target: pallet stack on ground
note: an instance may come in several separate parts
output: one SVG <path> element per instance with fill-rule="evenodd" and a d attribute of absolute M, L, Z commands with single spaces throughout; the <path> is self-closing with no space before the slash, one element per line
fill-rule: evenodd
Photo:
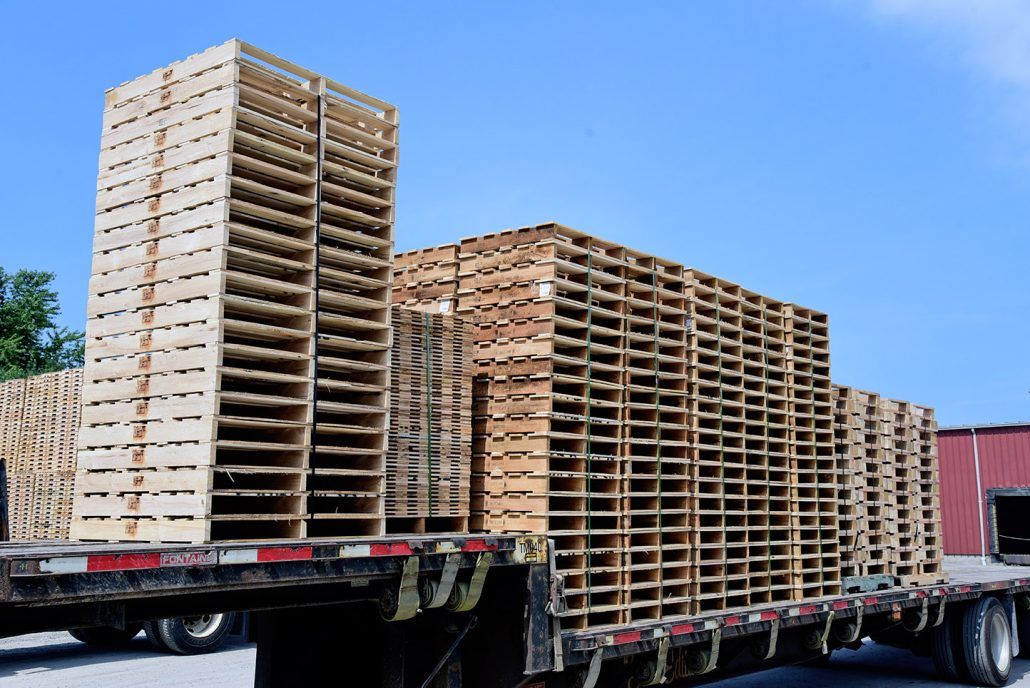
<path fill-rule="evenodd" d="M 23 411 L 25 388 L 25 380 L 21 378 L 0 382 L 0 460 L 4 460 L 7 470 L 9 471 L 16 455 L 18 446 L 21 419 Z"/>
<path fill-rule="evenodd" d="M 452 244 L 401 254 L 395 274 L 394 301 L 435 311 L 446 301 L 476 323 L 476 408 L 472 530 L 550 533 L 555 538 L 558 567 L 565 577 L 570 609 L 564 624 L 582 627 L 830 594 L 839 588 L 832 417 L 825 315 L 744 290 L 739 285 L 550 223 L 466 239 L 459 245 L 456 289 Z"/>
<path fill-rule="evenodd" d="M 838 460 L 840 467 L 838 488 L 845 494 L 848 466 L 852 472 L 853 490 L 856 494 L 853 535 L 844 524 L 848 515 L 841 512 L 841 545 L 845 575 L 858 577 L 891 576 L 901 585 L 944 582 L 940 506 L 936 450 L 936 426 L 932 409 L 897 400 L 886 399 L 875 393 L 842 386 L 834 386 Z"/>
<path fill-rule="evenodd" d="M 71 369 L 4 383 L 0 389 L 0 435 L 3 441 L 3 457 L 6 462 L 10 535 L 12 539 L 67 539 L 71 517 L 76 453 L 76 438 L 79 425 L 82 369 Z"/>
<path fill-rule="evenodd" d="M 88 307 L 87 354 L 73 537 L 81 539 L 193 542 L 242 538 L 297 537 L 310 533 L 383 531 L 382 481 L 385 428 L 393 172 L 396 152 L 396 111 L 380 111 L 380 102 L 235 39 L 107 91 L 101 150 L 93 266 Z M 308 515 L 341 526 L 308 526 Z M 314 454 L 314 484 L 309 484 L 313 441 L 321 441 Z M 316 410 L 315 369 L 323 376 Z M 323 424 L 312 437 L 316 414 Z"/>
<path fill-rule="evenodd" d="M 472 447 L 472 325 L 465 320 L 451 316 L 394 307 L 392 322 L 390 422 L 386 467 L 386 527 L 388 533 L 468 532 L 470 476 Z"/>

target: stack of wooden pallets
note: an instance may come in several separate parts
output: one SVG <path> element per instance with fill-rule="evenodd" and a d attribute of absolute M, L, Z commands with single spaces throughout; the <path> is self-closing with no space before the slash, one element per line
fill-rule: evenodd
<path fill-rule="evenodd" d="M 382 532 L 394 170 L 396 166 L 396 111 L 390 106 L 234 39 L 108 91 L 101 150 L 93 266 L 88 307 L 86 376 L 73 535 L 80 539 L 184 541 Z"/>
<path fill-rule="evenodd" d="M 493 234 L 398 256 L 393 300 L 432 311 L 444 303 L 475 322 L 476 391 L 472 529 L 548 533 L 555 539 L 558 568 L 565 577 L 570 625 L 594 625 L 829 594 L 839 589 L 835 458 L 825 315 L 764 297 L 727 281 L 551 223 Z"/>
<path fill-rule="evenodd" d="M 903 585 L 944 582 L 940 531 L 941 523 L 936 446 L 936 426 L 932 409 L 897 400 L 885 399 L 874 393 L 836 385 L 834 390 L 839 470 L 838 488 L 842 495 L 855 494 L 854 509 L 849 511 L 842 497 L 839 510 L 843 575 L 850 577 L 891 576 Z"/>
<path fill-rule="evenodd" d="M 76 439 L 79 423 L 82 369 L 73 369 L 0 384 L 0 457 L 6 461 L 10 534 L 12 539 L 66 539 L 71 518 L 72 496 L 76 458 Z"/>
<path fill-rule="evenodd" d="M 839 593 L 840 587 L 840 562 L 837 526 L 836 453 L 834 431 L 834 410 L 830 375 L 828 318 L 826 314 L 789 303 L 785 309 L 788 385 L 791 435 L 790 452 L 796 472 L 796 500 L 794 534 L 795 558 L 800 550 L 801 562 L 800 578 L 795 574 L 795 588 L 801 585 L 801 599 Z"/>
<path fill-rule="evenodd" d="M 395 308 L 392 315 L 394 342 L 391 351 L 391 378 L 390 419 L 386 468 L 386 532 L 465 532 L 468 528 L 470 477 L 472 446 L 472 327 L 468 322 L 452 316 Z"/>
<path fill-rule="evenodd" d="M 392 297 L 393 303 L 409 309 L 444 313 L 453 312 L 457 309 L 458 274 L 459 268 L 459 247 L 453 243 L 436 247 L 416 250 L 396 255 L 394 262 L 395 278 Z"/>
<path fill-rule="evenodd" d="M 916 457 L 916 469 L 914 515 L 917 521 L 917 572 L 921 580 L 938 581 L 943 573 L 943 549 L 939 467 L 937 447 L 937 432 L 938 426 L 933 408 L 911 404 L 914 450 Z"/>

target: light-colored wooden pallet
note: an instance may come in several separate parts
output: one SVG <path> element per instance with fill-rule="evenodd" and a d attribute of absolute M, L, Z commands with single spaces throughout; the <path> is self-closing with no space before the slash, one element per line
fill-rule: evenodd
<path fill-rule="evenodd" d="M 7 467 L 8 514 L 11 539 L 68 539 L 74 478 L 76 435 L 79 424 L 79 402 L 82 380 L 82 369 L 71 369 L 4 383 L 0 387 L 0 437 L 6 438 L 4 459 Z"/>
<path fill-rule="evenodd" d="M 235 39 L 108 91 L 101 147 L 93 269 L 90 289 L 84 421 L 80 442 L 80 470 L 91 475 L 74 528 L 79 538 L 142 540 L 173 537 L 196 541 L 243 537 L 302 536 L 307 532 L 316 372 L 322 371 L 330 397 L 348 383 L 360 387 L 377 375 L 384 400 L 386 362 L 369 362 L 363 335 L 340 344 L 338 334 L 375 321 L 381 359 L 388 345 L 387 318 L 362 318 L 365 311 L 384 312 L 388 303 L 390 232 L 378 226 L 392 222 L 392 170 L 396 153 L 395 120 L 389 137 L 374 128 L 385 104 Z M 382 532 L 381 468 L 377 479 L 346 491 L 362 531 Z M 134 472 L 137 479 L 163 489 L 104 489 L 104 480 L 121 481 L 120 471 Z M 315 368 L 319 348 L 345 349 L 344 363 Z M 377 421 L 364 424 L 364 441 L 385 441 L 384 410 Z M 176 490 L 161 472 L 174 466 L 182 481 L 191 473 L 191 490 Z M 222 484 L 232 474 L 247 475 L 245 488 Z M 323 278 L 336 291 L 321 293 L 317 280 Z"/>

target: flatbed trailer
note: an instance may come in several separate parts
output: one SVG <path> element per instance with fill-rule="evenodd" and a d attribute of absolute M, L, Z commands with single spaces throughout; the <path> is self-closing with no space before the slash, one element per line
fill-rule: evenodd
<path fill-rule="evenodd" d="M 436 535 L 197 545 L 154 545 L 45 542 L 0 544 L 0 636 L 89 627 L 122 628 L 148 619 L 229 611 L 252 611 L 250 635 L 258 643 L 254 682 L 256 687 L 329 684 L 361 686 L 588 688 L 599 686 L 691 685 L 780 665 L 824 658 L 839 648 L 859 648 L 864 636 L 930 653 L 944 674 L 961 681 L 1003 686 L 1008 678 L 1005 658 L 1016 655 L 1030 618 L 1030 568 L 994 565 L 953 567 L 948 584 L 889 589 L 582 631 L 562 629 L 562 581 L 555 575 L 548 541 L 542 536 Z"/>

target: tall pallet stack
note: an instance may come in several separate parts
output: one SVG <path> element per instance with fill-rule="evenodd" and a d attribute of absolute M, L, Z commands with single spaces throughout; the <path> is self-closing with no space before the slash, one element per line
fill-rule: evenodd
<path fill-rule="evenodd" d="M 473 529 L 552 533 L 571 605 L 569 625 L 594 625 L 831 594 L 839 589 L 835 462 L 825 315 L 764 297 L 732 283 L 556 225 L 542 225 L 462 240 L 456 270 L 453 244 L 399 255 L 395 275 L 394 302 L 435 311 L 445 302 L 477 322 Z"/>
<path fill-rule="evenodd" d="M 0 387 L 0 457 L 6 461 L 10 533 L 11 539 L 66 539 L 71 518 L 72 496 L 76 458 L 76 438 L 80 419 L 81 369 L 72 369 L 3 383 Z"/>
<path fill-rule="evenodd" d="M 391 407 L 386 469 L 386 532 L 424 533 L 441 532 L 464 532 L 468 530 L 470 476 L 472 446 L 472 328 L 470 323 L 452 316 L 395 308 L 392 315 L 394 342 L 391 351 Z"/>
<path fill-rule="evenodd" d="M 789 426 L 784 305 L 729 282 L 698 271 L 687 272 L 691 330 L 689 350 L 693 454 L 696 464 L 697 526 L 695 536 L 699 611 L 705 611 L 790 599 L 794 596 L 792 532 L 792 474 L 789 451 Z"/>
<path fill-rule="evenodd" d="M 916 455 L 917 471 L 914 510 L 917 521 L 917 559 L 918 573 L 922 580 L 939 581 L 943 572 L 943 549 L 939 466 L 937 444 L 937 431 L 938 427 L 933 408 L 912 404 L 912 417 L 914 450 Z"/>
<path fill-rule="evenodd" d="M 787 355 L 788 401 L 791 432 L 790 451 L 796 473 L 794 538 L 795 560 L 800 553 L 800 575 L 795 574 L 795 589 L 799 586 L 801 599 L 839 593 L 841 580 L 836 498 L 837 466 L 834 426 L 834 409 L 830 373 L 828 319 L 826 314 L 789 303 L 785 308 L 785 320 Z"/>
<path fill-rule="evenodd" d="M 88 308 L 86 372 L 73 536 L 79 539 L 185 541 L 382 532 L 393 178 L 396 162 L 396 111 L 389 106 L 234 39 L 108 91 L 101 147 L 93 267 Z"/>
<path fill-rule="evenodd" d="M 840 466 L 838 488 L 844 494 L 855 493 L 854 511 L 850 513 L 841 502 L 840 520 L 842 568 L 848 577 L 890 576 L 903 585 L 945 581 L 940 533 L 941 523 L 936 444 L 936 427 L 932 409 L 897 400 L 885 399 L 874 393 L 841 386 L 834 386 L 838 460 Z M 853 489 L 846 486 L 850 478 Z M 853 528 L 844 525 L 851 520 Z"/>

